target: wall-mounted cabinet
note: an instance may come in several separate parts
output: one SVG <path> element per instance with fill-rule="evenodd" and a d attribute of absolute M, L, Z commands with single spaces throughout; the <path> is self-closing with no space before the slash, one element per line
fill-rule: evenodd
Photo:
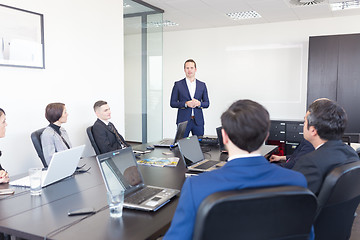
<path fill-rule="evenodd" d="M 303 139 L 303 121 L 290 121 L 272 120 L 271 122 L 269 138 L 268 139 L 267 144 L 275 145 L 279 145 L 279 155 L 290 155 L 300 143 Z"/>
<path fill-rule="evenodd" d="M 348 117 L 348 126 L 346 130 L 347 133 L 360 133 L 360 113 L 358 105 L 360 101 L 360 34 L 352 34 L 348 35 L 338 35 L 326 36 L 310 37 L 309 43 L 308 84 L 307 107 L 317 98 L 325 97 L 336 101 L 346 110 Z"/>

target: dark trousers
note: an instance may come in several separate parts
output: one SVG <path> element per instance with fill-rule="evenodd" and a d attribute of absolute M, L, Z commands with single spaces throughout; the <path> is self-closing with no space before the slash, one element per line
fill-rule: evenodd
<path fill-rule="evenodd" d="M 204 135 L 204 125 L 196 125 L 195 121 L 194 119 L 190 119 L 187 124 L 186 131 L 185 129 L 184 137 L 188 137 L 190 132 L 193 134 L 191 135 L 202 136 Z"/>

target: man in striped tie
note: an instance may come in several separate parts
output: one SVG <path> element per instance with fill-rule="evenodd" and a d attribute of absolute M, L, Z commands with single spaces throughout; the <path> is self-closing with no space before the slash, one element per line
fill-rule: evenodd
<path fill-rule="evenodd" d="M 92 128 L 92 132 L 96 143 L 101 153 L 105 153 L 124 148 L 130 146 L 124 139 L 114 126 L 109 120 L 111 119 L 111 111 L 109 106 L 106 101 L 99 100 L 95 103 L 93 108 L 97 117 L 97 119 L 94 124 Z"/>

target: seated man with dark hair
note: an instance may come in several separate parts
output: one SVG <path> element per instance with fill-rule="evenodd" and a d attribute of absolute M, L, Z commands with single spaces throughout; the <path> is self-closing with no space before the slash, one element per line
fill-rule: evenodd
<path fill-rule="evenodd" d="M 228 162 L 221 168 L 210 172 L 203 173 L 198 176 L 194 176 L 186 179 L 181 191 L 180 199 L 170 227 L 163 239 L 191 239 L 193 234 L 194 227 L 197 211 L 202 201 L 208 196 L 216 192 L 239 189 L 281 186 L 296 186 L 307 187 L 306 180 L 303 175 L 297 172 L 271 164 L 259 153 L 259 149 L 266 139 L 269 133 L 270 122 L 269 118 L 269 114 L 263 106 L 250 100 L 239 100 L 231 105 L 228 110 L 223 113 L 221 117 L 223 142 L 229 154 Z"/>
<path fill-rule="evenodd" d="M 293 170 L 298 171 L 304 174 L 308 183 L 308 187 L 314 194 L 318 195 L 325 178 L 330 171 L 336 167 L 341 165 L 359 160 L 357 153 L 351 147 L 344 143 L 341 140 L 347 124 L 347 116 L 345 110 L 335 102 L 325 98 L 314 101 L 309 107 L 304 119 L 304 126 L 303 128 L 304 138 L 310 142 L 316 150 L 303 156 L 299 159 L 293 168 Z"/>
<path fill-rule="evenodd" d="M 94 139 L 101 153 L 105 153 L 124 148 L 130 146 L 118 132 L 113 124 L 109 121 L 111 117 L 111 113 L 109 105 L 104 101 L 97 101 L 93 106 L 95 113 L 98 118 L 92 127 L 92 131 Z"/>

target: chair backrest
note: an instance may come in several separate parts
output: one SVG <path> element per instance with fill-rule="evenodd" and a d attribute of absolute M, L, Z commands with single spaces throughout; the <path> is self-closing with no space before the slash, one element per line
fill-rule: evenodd
<path fill-rule="evenodd" d="M 42 128 L 40 129 L 35 131 L 31 133 L 31 139 L 35 149 L 45 169 L 46 168 L 48 167 L 48 166 L 45 160 L 42 148 L 41 139 L 41 135 L 45 129 L 46 128 Z"/>
<path fill-rule="evenodd" d="M 351 234 L 351 230 L 354 219 L 354 215 L 360 201 L 360 161 L 358 161 L 337 167 L 330 172 L 325 179 L 318 196 L 318 214 L 316 218 L 314 226 L 316 239 L 335 239 L 340 240 L 349 238 Z"/>
<path fill-rule="evenodd" d="M 89 126 L 86 130 L 88 137 L 94 150 L 97 156 L 98 155 L 100 154 L 100 151 L 94 139 L 92 131 L 92 126 Z"/>
<path fill-rule="evenodd" d="M 309 190 L 301 187 L 293 186 L 285 186 L 283 187 L 275 187 L 252 189 L 218 192 L 207 197 L 201 204 L 197 213 L 193 239 L 197 240 L 204 239 L 262 239 L 266 240 L 275 239 L 308 239 L 310 234 L 317 207 L 317 201 L 315 195 Z"/>

